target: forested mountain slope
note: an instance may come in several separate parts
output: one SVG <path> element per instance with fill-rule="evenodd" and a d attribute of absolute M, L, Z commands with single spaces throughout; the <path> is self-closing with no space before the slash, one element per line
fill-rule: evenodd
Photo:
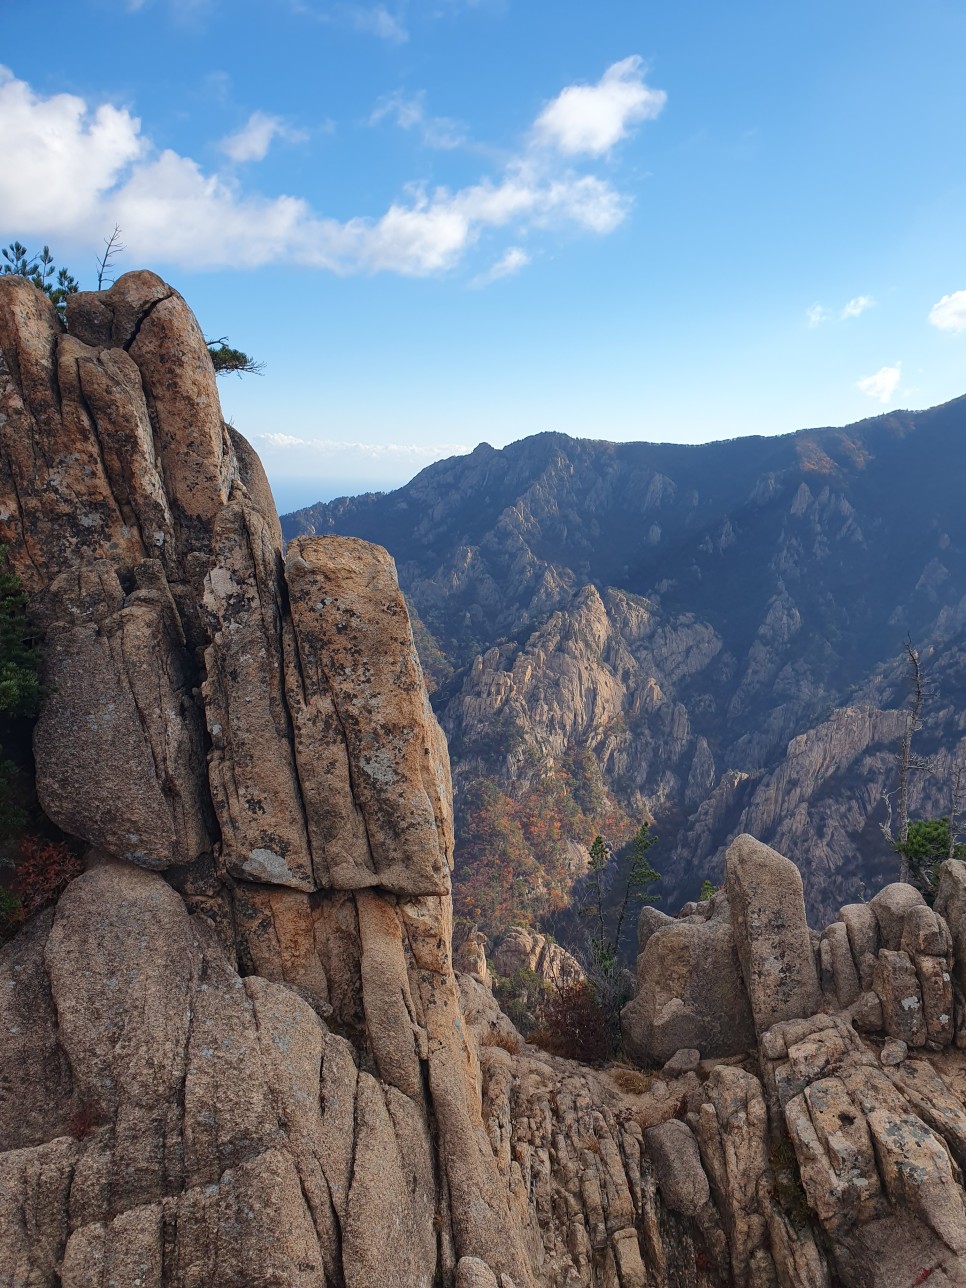
<path fill-rule="evenodd" d="M 892 873 L 895 861 L 877 825 L 886 817 L 881 795 L 891 789 L 907 687 L 903 668 L 893 665 L 907 636 L 922 648 L 930 684 L 922 749 L 941 752 L 940 776 L 917 774 L 912 809 L 947 811 L 945 775 L 960 739 L 966 680 L 966 512 L 966 397 L 927 411 L 891 413 L 850 426 L 692 446 L 579 440 L 550 433 L 432 465 L 401 490 L 316 505 L 283 518 L 285 537 L 314 532 L 362 536 L 389 548 L 415 614 L 423 664 L 437 686 L 433 701 L 451 742 L 464 839 L 461 881 L 470 883 L 465 910 L 497 923 L 519 897 L 553 903 L 580 865 L 579 844 L 607 826 L 618 841 L 646 811 L 653 813 L 662 843 L 655 856 L 669 904 L 695 893 L 705 876 L 716 877 L 728 837 L 745 829 L 799 857 L 817 916 Z M 525 890 L 506 886 L 506 863 L 526 875 Z"/>

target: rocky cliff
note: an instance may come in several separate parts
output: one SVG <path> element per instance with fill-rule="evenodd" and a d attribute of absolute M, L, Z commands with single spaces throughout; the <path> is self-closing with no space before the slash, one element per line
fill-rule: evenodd
<path fill-rule="evenodd" d="M 453 839 L 447 746 L 430 710 L 394 565 L 383 549 L 340 535 L 292 541 L 283 558 L 275 511 L 258 462 L 244 440 L 223 424 L 202 336 L 181 297 L 150 273 L 130 273 L 105 294 L 74 297 L 65 331 L 41 293 L 12 276 L 0 280 L 0 533 L 27 588 L 43 645 L 44 705 L 34 734 L 38 792 L 47 814 L 84 847 L 86 871 L 0 951 L 0 1265 L 6 1284 L 35 1288 L 643 1288 L 661 1285 L 774 1285 L 788 1288 L 964 1282 L 962 1055 L 966 868 L 950 863 L 937 916 L 905 886 L 860 911 L 813 943 L 795 866 L 748 839 L 728 853 L 727 895 L 686 925 L 719 941 L 720 978 L 744 1030 L 732 1056 L 699 1024 L 661 1073 L 618 1065 L 592 1070 L 524 1045 L 492 999 L 478 940 L 464 943 L 465 975 L 453 971 L 450 879 Z M 648 1066 L 657 1058 L 655 1031 L 692 1003 L 679 962 L 657 1018 L 639 993 L 624 1027 Z M 654 951 L 645 946 L 639 976 L 646 987 Z M 546 943 L 519 946 L 538 967 Z M 856 973 L 864 1003 L 845 1001 Z"/>
<path fill-rule="evenodd" d="M 634 819 L 653 813 L 660 836 L 664 907 L 695 897 L 703 879 L 720 880 L 726 843 L 744 829 L 793 854 L 806 872 L 810 912 L 825 921 L 842 902 L 889 879 L 898 869 L 882 834 L 883 796 L 895 788 L 895 758 L 909 686 L 895 660 L 908 633 L 924 652 L 931 690 L 921 754 L 941 753 L 938 773 L 915 777 L 912 812 L 949 812 L 949 764 L 962 753 L 966 666 L 966 528 L 957 481 L 966 467 L 966 398 L 929 411 L 897 412 L 848 427 L 695 446 L 603 443 L 548 434 L 433 465 L 400 491 L 318 505 L 283 518 L 284 533 L 343 532 L 382 542 L 395 554 L 404 591 L 421 621 L 420 647 L 440 685 L 432 698 L 452 747 L 459 819 L 474 784 L 487 779 L 518 801 L 537 776 L 561 772 L 567 751 L 590 752 L 617 804 Z"/>
<path fill-rule="evenodd" d="M 0 532 L 42 630 L 44 703 L 35 735 L 38 798 L 52 820 L 87 846 L 87 874 L 3 951 L 0 1197 L 0 1261 L 16 1285 L 429 1284 L 452 1277 L 459 1258 L 478 1256 L 522 1286 L 533 1277 L 481 1119 L 477 1057 L 466 1039 L 450 957 L 452 822 L 446 743 L 430 710 L 393 566 L 383 549 L 340 538 L 292 543 L 283 559 L 277 516 L 259 462 L 243 439 L 224 425 L 203 336 L 181 297 L 151 273 L 132 273 L 104 294 L 72 297 L 66 332 L 42 294 L 17 277 L 0 282 Z"/>

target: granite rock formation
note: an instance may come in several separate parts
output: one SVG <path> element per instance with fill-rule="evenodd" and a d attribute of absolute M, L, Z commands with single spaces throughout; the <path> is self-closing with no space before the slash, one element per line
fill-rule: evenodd
<path fill-rule="evenodd" d="M 741 1073 L 744 1108 L 754 1103 L 759 1146 L 757 1205 L 767 1224 L 767 1211 L 761 1208 L 763 1176 L 786 1201 L 797 1186 L 797 1219 L 812 1213 L 819 1237 L 805 1282 L 814 1282 L 821 1247 L 831 1251 L 831 1268 L 845 1284 L 913 1284 L 937 1274 L 939 1283 L 966 1283 L 966 1196 L 963 1189 L 963 1132 L 966 1127 L 966 1011 L 953 946 L 962 934 L 966 864 L 954 859 L 942 864 L 935 911 L 913 887 L 895 882 L 867 903 L 843 908 L 837 921 L 813 939 L 807 928 L 801 883 L 795 865 L 749 836 L 739 836 L 727 853 L 728 902 L 720 895 L 702 911 L 657 925 L 651 908 L 643 913 L 637 996 L 622 1012 L 626 1046 L 643 1063 L 664 1059 L 668 1033 L 686 1017 L 707 1065 L 732 1052 L 730 1033 L 695 1016 L 693 974 L 683 978 L 659 975 L 655 947 L 685 929 L 710 952 L 723 907 L 729 909 L 740 969 L 726 975 L 733 1008 L 740 997 L 754 1016 L 760 1074 Z M 713 1087 L 737 1071 L 716 1066 L 705 1083 L 706 1101 L 687 1113 L 713 1193 L 721 1193 L 720 1123 Z M 695 1178 L 694 1147 L 680 1139 L 683 1124 L 662 1128 L 666 1200 L 696 1204 L 703 1191 Z M 734 1282 L 747 1282 L 733 1257 L 739 1246 L 732 1235 L 731 1251 Z M 775 1245 L 759 1240 L 758 1255 L 775 1255 Z M 774 1263 L 780 1283 L 789 1269 Z M 663 989 L 657 1008 L 651 1001 L 655 989 Z"/>
<path fill-rule="evenodd" d="M 966 1124 L 961 1093 L 966 867 L 948 863 L 934 911 L 895 888 L 842 914 L 842 931 L 804 940 L 800 887 L 783 940 L 770 895 L 792 898 L 784 859 L 747 840 L 729 861 L 729 889 L 679 923 L 649 910 L 640 927 L 644 958 L 679 926 L 728 942 L 722 977 L 746 1039 L 725 1056 L 702 1026 L 697 1002 L 666 981 L 666 1008 L 692 1011 L 686 1053 L 659 1072 L 614 1065 L 592 1070 L 526 1046 L 494 1003 L 478 937 L 465 940 L 455 974 L 450 879 L 453 837 L 447 746 L 428 706 L 404 602 L 386 551 L 350 537 L 302 538 L 283 553 L 269 491 L 251 448 L 222 422 L 202 336 L 181 297 L 151 273 L 133 273 L 104 293 L 73 298 L 66 331 L 41 293 L 14 277 L 0 279 L 0 529 L 44 637 L 45 701 L 35 734 L 38 790 L 49 814 L 85 848 L 86 872 L 0 951 L 0 1270 L 9 1284 L 34 1288 L 622 1288 L 777 1284 L 784 1288 L 965 1283 L 962 1172 Z M 768 953 L 794 956 L 781 1019 L 766 1013 L 760 997 Z M 819 995 L 801 957 L 807 942 Z"/>
<path fill-rule="evenodd" d="M 181 297 L 152 273 L 129 273 L 105 294 L 72 297 L 65 331 L 45 297 L 16 276 L 0 282 L 0 532 L 44 636 L 44 703 L 35 736 L 38 796 L 51 819 L 87 846 L 88 869 L 56 906 L 4 949 L 0 1260 L 15 1284 L 427 1285 L 452 1276 L 461 1257 L 479 1257 L 521 1288 L 533 1280 L 482 1121 L 476 1056 L 464 1030 L 451 956 L 452 813 L 446 743 L 430 710 L 392 562 L 383 550 L 351 539 L 293 542 L 284 558 L 273 500 L 254 452 L 223 421 L 203 335 Z"/>

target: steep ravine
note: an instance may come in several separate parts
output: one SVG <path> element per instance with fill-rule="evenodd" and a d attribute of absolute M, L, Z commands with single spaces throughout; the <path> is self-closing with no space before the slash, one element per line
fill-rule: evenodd
<path fill-rule="evenodd" d="M 631 816 L 652 812 L 663 843 L 656 853 L 665 908 L 695 896 L 704 878 L 719 879 L 727 840 L 746 828 L 798 856 L 806 875 L 810 910 L 819 921 L 896 869 L 880 830 L 882 795 L 894 789 L 898 723 L 909 690 L 893 664 L 908 634 L 923 651 L 936 694 L 928 709 L 926 742 L 955 757 L 962 733 L 950 712 L 963 710 L 962 662 L 966 657 L 966 525 L 958 481 L 966 468 L 966 398 L 929 411 L 892 413 L 848 427 L 695 446 L 592 442 L 550 433 L 432 465 L 400 491 L 321 504 L 282 518 L 284 534 L 339 532 L 382 542 L 396 558 L 401 584 L 421 623 L 419 647 L 440 684 L 433 705 L 451 741 L 457 789 L 491 778 L 514 797 L 526 791 L 536 764 L 558 766 L 565 739 L 595 757 L 606 785 Z M 914 809 L 947 811 L 948 783 L 922 775 L 914 785 Z M 494 733 L 506 723 L 515 735 L 501 747 Z"/>
<path fill-rule="evenodd" d="M 224 426 L 202 333 L 181 297 L 151 273 L 128 273 L 104 294 L 72 297 L 65 331 L 44 295 L 17 277 L 0 278 L 0 536 L 31 595 L 30 610 L 43 641 L 44 699 L 34 743 L 41 804 L 84 851 L 84 873 L 0 950 L 0 1275 L 11 1288 L 673 1288 L 959 1285 L 964 1284 L 966 865 L 946 864 L 935 912 L 909 887 L 893 887 L 811 936 L 797 867 L 747 836 L 728 848 L 727 890 L 681 921 L 650 910 L 639 923 L 638 990 L 622 1021 L 631 1063 L 586 1067 L 526 1045 L 494 1002 L 479 951 L 460 975 L 452 965 L 452 805 L 446 741 L 430 707 L 393 561 L 383 548 L 344 535 L 292 540 L 285 553 L 262 468 L 244 440 Z M 669 688 L 717 663 L 713 631 L 692 647 L 633 596 L 584 593 L 581 619 L 548 621 L 547 650 L 561 659 L 556 687 L 593 685 L 581 641 L 596 640 L 610 670 L 660 667 Z M 694 794 L 710 775 L 710 746 L 695 754 Z M 606 705 L 586 704 L 584 725 L 600 727 Z"/>

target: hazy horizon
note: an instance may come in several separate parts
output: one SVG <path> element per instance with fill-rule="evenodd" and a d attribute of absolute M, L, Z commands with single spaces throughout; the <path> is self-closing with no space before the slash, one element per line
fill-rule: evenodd
<path fill-rule="evenodd" d="M 966 9 L 956 0 L 765 3 L 647 7 L 625 0 L 592 11 L 580 0 L 273 0 L 84 0 L 5 5 L 0 107 L 7 156 L 0 177 L 0 237 L 51 250 L 90 289 L 97 256 L 116 223 L 124 246 L 115 271 L 150 266 L 182 291 L 209 337 L 224 336 L 265 364 L 263 378 L 222 382 L 225 411 L 258 449 L 279 489 L 311 477 L 396 487 L 431 462 L 487 440 L 497 447 L 544 429 L 607 439 L 693 442 L 848 423 L 889 408 L 938 405 L 966 389 L 966 189 L 960 159 L 966 152 L 960 81 L 966 56 Z"/>

